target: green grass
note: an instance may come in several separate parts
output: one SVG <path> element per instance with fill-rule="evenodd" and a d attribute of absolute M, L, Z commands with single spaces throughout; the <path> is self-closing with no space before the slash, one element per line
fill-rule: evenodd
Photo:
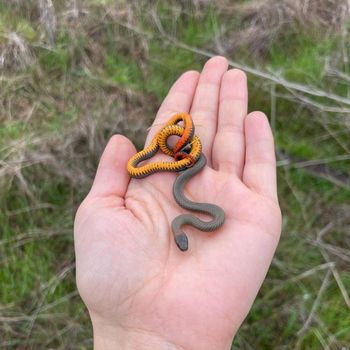
<path fill-rule="evenodd" d="M 0 348 L 19 349 L 25 348 L 87 349 L 92 347 L 92 337 L 88 315 L 75 290 L 72 226 L 75 210 L 89 188 L 99 155 L 108 137 L 115 132 L 127 134 L 137 144 L 142 144 L 146 130 L 173 81 L 184 71 L 190 69 L 200 69 L 207 58 L 171 44 L 161 36 L 150 16 L 148 3 L 134 4 L 130 29 L 119 23 L 128 23 L 124 17 L 116 19 L 107 11 L 112 1 L 91 1 L 85 2 L 89 11 L 76 22 L 66 22 L 63 15 L 68 2 L 56 3 L 57 27 L 54 47 L 45 44 L 45 30 L 35 9 L 35 1 L 8 7 L 8 1 L 0 1 L 0 45 L 5 45 L 8 32 L 15 31 L 24 38 L 35 60 L 28 68 L 5 66 L 0 86 L 2 92 L 0 108 L 0 152 L 5 173 L 0 179 L 0 285 L 0 315 L 9 318 L 0 324 Z M 237 335 L 233 349 L 319 349 L 323 339 L 335 350 L 350 343 L 350 317 L 338 284 L 332 275 L 315 312 L 317 318 L 304 333 L 298 334 L 310 312 L 327 271 L 316 267 L 326 263 L 324 253 L 334 262 L 344 287 L 350 290 L 350 277 L 347 260 L 338 253 L 344 248 L 349 257 L 349 236 L 346 217 L 350 195 L 350 191 L 303 169 L 282 166 L 278 168 L 279 196 L 284 218 L 283 235 L 270 271 L 250 314 Z M 288 79 L 347 97 L 347 85 L 341 80 L 325 74 L 325 62 L 331 62 L 339 71 L 348 72 L 347 62 L 340 62 L 338 53 L 344 40 L 337 34 L 327 35 L 311 27 L 295 36 L 295 30 L 280 32 L 265 54 L 258 59 L 249 54 L 252 48 L 242 45 L 229 58 L 265 71 L 277 72 Z M 350 142 L 342 114 L 322 111 L 303 102 L 282 86 L 276 86 L 274 130 L 277 148 L 297 160 L 325 159 L 348 153 Z M 176 2 L 159 1 L 156 13 L 164 29 L 186 44 L 213 51 L 219 31 L 223 31 L 222 43 L 243 29 L 239 12 L 228 13 L 215 6 L 196 8 L 195 4 L 180 5 Z M 270 116 L 274 109 L 271 103 L 271 82 L 249 75 L 250 98 L 249 110 L 262 110 Z M 315 243 L 318 233 L 332 221 L 332 226 L 322 239 L 336 250 L 324 250 Z M 333 171 L 349 176 L 349 160 L 325 164 Z M 342 107 L 325 98 L 314 98 L 317 103 Z M 23 166 L 20 173 L 14 171 L 19 163 Z M 314 269 L 314 273 L 301 277 L 306 272 Z"/>
<path fill-rule="evenodd" d="M 26 40 L 30 42 L 34 42 L 37 38 L 38 34 L 28 19 L 11 14 L 10 10 L 6 7 L 0 7 L 1 11 L 0 16 L 0 42 L 4 41 L 3 35 L 10 32 L 15 32 L 17 33 Z"/>

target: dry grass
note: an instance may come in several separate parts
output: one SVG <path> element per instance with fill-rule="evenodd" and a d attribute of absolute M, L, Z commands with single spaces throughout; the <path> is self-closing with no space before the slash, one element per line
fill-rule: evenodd
<path fill-rule="evenodd" d="M 221 49 L 223 49 L 232 56 L 236 50 L 242 47 L 247 47 L 255 57 L 268 56 L 270 47 L 277 41 L 284 37 L 286 33 L 298 35 L 303 31 L 307 32 L 312 28 L 321 32 L 325 35 L 346 31 L 346 27 L 350 14 L 350 8 L 347 0 L 322 0 L 318 1 L 298 0 L 265 0 L 263 1 L 251 1 L 235 4 L 228 1 L 223 3 L 221 7 L 222 12 L 227 14 L 227 18 L 235 13 L 239 13 L 240 29 L 230 36 L 224 31 L 224 35 L 225 41 L 220 41 Z"/>

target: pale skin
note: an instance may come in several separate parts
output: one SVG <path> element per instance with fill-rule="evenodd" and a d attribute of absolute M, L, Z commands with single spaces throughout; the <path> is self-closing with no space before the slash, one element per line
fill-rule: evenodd
<path fill-rule="evenodd" d="M 170 227 L 172 219 L 185 211 L 177 206 L 172 196 L 172 185 L 177 174 L 159 173 L 140 180 L 129 178 L 126 169 L 126 162 L 136 151 L 131 141 L 121 135 L 113 135 L 103 152 L 91 190 L 78 209 L 75 220 L 75 242 L 77 283 L 80 294 L 89 311 L 93 327 L 95 350 L 124 349 L 230 349 L 233 338 L 249 311 L 268 270 L 280 236 L 281 228 L 281 217 L 276 188 L 276 166 L 273 137 L 267 118 L 261 111 L 247 114 L 248 96 L 246 76 L 242 71 L 228 68 L 228 61 L 223 57 L 217 56 L 207 61 L 201 72 L 189 71 L 181 75 L 171 88 L 159 110 L 146 140 L 146 145 L 170 117 L 178 112 L 190 112 L 196 126 L 196 134 L 200 137 L 208 163 L 204 170 L 187 183 L 186 194 L 191 200 L 217 204 L 224 209 L 227 219 L 221 228 L 211 233 L 200 232 L 190 227 L 183 227 L 189 238 L 189 250 L 183 253 L 176 247 Z M 166 156 L 157 155 L 154 160 L 162 159 Z"/>

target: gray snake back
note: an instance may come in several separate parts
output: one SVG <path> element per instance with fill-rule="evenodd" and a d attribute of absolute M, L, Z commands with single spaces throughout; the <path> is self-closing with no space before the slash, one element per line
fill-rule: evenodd
<path fill-rule="evenodd" d="M 203 213 L 212 216 L 212 221 L 204 221 L 191 214 L 183 214 L 175 217 L 172 223 L 172 229 L 175 239 L 177 245 L 181 251 L 186 251 L 188 248 L 188 239 L 185 233 L 180 229 L 184 225 L 190 225 L 202 231 L 209 232 L 213 231 L 220 227 L 225 222 L 225 213 L 219 206 L 207 203 L 199 203 L 193 202 L 184 196 L 184 188 L 187 182 L 196 174 L 203 169 L 207 161 L 205 156 L 203 153 L 193 167 L 189 168 L 179 175 L 175 181 L 173 187 L 173 195 L 177 203 L 182 207 L 189 210 Z"/>

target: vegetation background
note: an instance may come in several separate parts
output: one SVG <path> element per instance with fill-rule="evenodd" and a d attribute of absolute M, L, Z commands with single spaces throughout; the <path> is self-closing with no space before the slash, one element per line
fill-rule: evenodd
<path fill-rule="evenodd" d="M 92 349 L 92 335 L 88 316 L 75 288 L 72 224 L 76 208 L 89 189 L 99 157 L 109 137 L 115 133 L 125 134 L 141 147 L 149 126 L 163 97 L 177 76 L 187 69 L 200 69 L 207 58 L 215 54 L 224 55 L 231 60 L 231 65 L 247 71 L 250 91 L 250 110 L 262 110 L 269 116 L 276 140 L 278 161 L 279 196 L 284 216 L 282 238 L 268 275 L 251 312 L 241 328 L 233 344 L 232 349 L 349 349 L 350 339 L 350 166 L 350 77 L 349 46 L 350 6 L 348 1 L 336 0 L 190 1 L 84 0 L 0 0 L 0 328 L 0 349 Z"/>

